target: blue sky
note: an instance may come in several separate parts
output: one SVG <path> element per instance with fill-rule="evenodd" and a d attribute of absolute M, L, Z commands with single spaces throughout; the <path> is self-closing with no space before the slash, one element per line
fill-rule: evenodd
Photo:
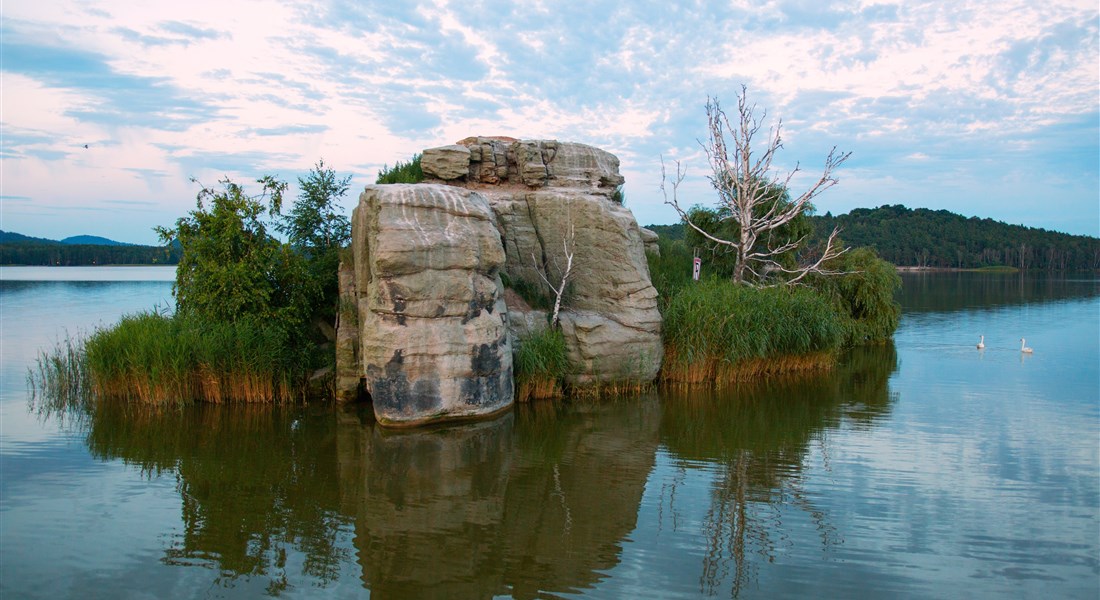
<path fill-rule="evenodd" d="M 94 234 L 129 242 L 154 243 L 153 225 L 169 225 L 193 207 L 197 190 L 190 177 L 212 186 L 223 174 L 244 182 L 271 173 L 293 182 L 321 158 L 339 173 L 352 175 L 352 191 L 342 204 L 350 211 L 362 186 L 372 182 L 381 166 L 472 135 L 550 138 L 596 145 L 620 156 L 628 205 L 642 224 L 676 222 L 659 191 L 661 158 L 681 161 L 688 173 L 679 195 L 690 204 L 713 204 L 700 140 L 706 136 L 704 105 L 709 94 L 731 109 L 742 83 L 753 101 L 783 122 L 785 148 L 777 158 L 784 169 L 799 164 L 813 178 L 833 145 L 854 155 L 838 172 L 841 183 L 818 198 L 819 212 L 901 203 L 1079 234 L 1100 235 L 1100 18 L 1095 0 L 959 0 L 950 2 L 797 0 L 701 2 L 495 0 L 456 2 L 169 2 L 8 0 L 1 5 L 0 120 L 0 229 L 42 237 Z"/>

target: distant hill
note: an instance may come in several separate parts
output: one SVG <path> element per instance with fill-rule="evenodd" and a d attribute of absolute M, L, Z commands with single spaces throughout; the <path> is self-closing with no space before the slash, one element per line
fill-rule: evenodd
<path fill-rule="evenodd" d="M 128 246 L 133 244 L 120 242 L 97 236 L 87 235 L 79 235 L 65 238 L 59 241 L 64 244 L 75 245 L 95 245 L 118 246 Z"/>
<path fill-rule="evenodd" d="M 58 245 L 62 242 L 48 239 L 32 237 L 17 233 L 0 230 L 0 244 L 25 244 L 48 245 Z"/>
<path fill-rule="evenodd" d="M 69 237 L 59 241 L 28 236 L 14 232 L 0 231 L 0 265 L 59 265 L 70 266 L 93 265 L 135 265 L 178 264 L 180 255 L 179 244 L 160 247 L 128 244 L 97 236 L 83 235 Z"/>
<path fill-rule="evenodd" d="M 856 209 L 847 214 L 835 216 L 829 214 L 810 217 L 816 236 L 821 240 L 835 225 L 841 228 L 841 237 L 848 246 L 874 248 L 882 258 L 897 265 L 949 268 L 976 268 L 998 266 L 1008 266 L 1023 269 L 1069 271 L 1100 270 L 1100 239 L 1089 236 L 1072 235 L 1040 229 L 1008 224 L 990 219 L 968 218 L 946 210 L 910 209 L 901 205 L 886 205 L 872 209 Z M 649 227 L 667 239 L 683 239 L 683 224 Z"/>

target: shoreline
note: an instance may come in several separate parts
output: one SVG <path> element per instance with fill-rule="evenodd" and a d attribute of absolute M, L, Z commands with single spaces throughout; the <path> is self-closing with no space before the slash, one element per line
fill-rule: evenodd
<path fill-rule="evenodd" d="M 1013 267 L 993 267 L 971 268 L 938 267 L 920 266 L 908 266 L 896 265 L 895 267 L 898 272 L 972 272 L 995 273 L 1019 273 L 1020 269 Z"/>

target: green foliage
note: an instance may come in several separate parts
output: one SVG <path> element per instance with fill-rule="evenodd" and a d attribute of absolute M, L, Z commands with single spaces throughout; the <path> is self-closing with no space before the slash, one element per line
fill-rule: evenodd
<path fill-rule="evenodd" d="M 752 359 L 835 351 L 844 341 L 843 326 L 838 316 L 822 296 L 802 286 L 787 288 L 755 288 L 737 285 L 723 279 L 707 278 L 697 284 L 684 287 L 665 302 L 663 328 L 666 348 L 671 348 L 676 360 L 688 364 L 714 359 L 730 364 Z"/>
<path fill-rule="evenodd" d="M 349 243 L 351 236 L 350 222 L 345 215 L 336 212 L 335 202 L 347 193 L 351 176 L 339 180 L 334 171 L 325 167 L 323 160 L 319 160 L 306 178 L 298 178 L 300 193 L 290 212 L 278 225 L 278 229 L 287 235 L 291 247 L 305 258 L 311 288 L 319 289 L 321 297 L 320 313 L 330 319 L 334 313 L 338 291 L 338 268 L 340 260 L 340 250 Z"/>
<path fill-rule="evenodd" d="M 969 218 L 945 210 L 911 209 L 901 205 L 885 206 L 872 209 L 856 209 L 845 215 L 812 217 L 817 234 L 823 236 L 837 226 L 842 228 L 844 237 L 851 245 L 873 247 L 881 258 L 897 265 L 968 269 L 995 266 L 1014 267 L 1021 270 L 1071 271 L 1100 269 L 1100 239 L 1088 236 L 1066 234 L 1018 225 L 1011 225 L 989 219 Z"/>
<path fill-rule="evenodd" d="M 692 284 L 692 265 L 693 255 L 691 250 L 683 239 L 671 239 L 663 237 L 658 239 L 659 255 L 647 254 L 647 258 L 651 281 L 658 293 L 658 303 L 662 312 L 670 299 L 686 286 Z M 704 270 L 702 276 L 707 277 L 714 275 Z"/>
<path fill-rule="evenodd" d="M 424 176 L 421 166 L 421 155 L 416 153 L 409 162 L 397 161 L 392 169 L 384 165 L 376 180 L 376 184 L 419 183 L 424 180 Z"/>
<path fill-rule="evenodd" d="M 658 234 L 659 239 L 672 241 L 677 240 L 683 240 L 685 235 L 685 226 L 682 222 L 671 225 L 663 225 L 651 224 L 646 226 L 646 228 Z"/>
<path fill-rule="evenodd" d="M 564 336 L 560 329 L 548 328 L 517 339 L 513 357 L 513 371 L 516 384 L 516 399 L 522 401 L 532 398 L 546 398 L 561 395 L 561 383 L 570 366 Z"/>
<path fill-rule="evenodd" d="M 310 369 L 315 361 L 306 348 L 292 342 L 290 332 L 276 325 L 246 319 L 237 322 L 211 321 L 153 313 L 141 313 L 124 317 L 114 327 L 97 329 L 84 343 L 86 367 L 96 393 L 103 398 L 137 399 L 147 403 L 160 404 L 204 400 L 216 402 L 289 400 L 299 393 Z"/>
<path fill-rule="evenodd" d="M 689 248 L 698 248 L 705 268 L 724 277 L 733 277 L 738 253 L 730 246 L 716 243 L 708 239 L 692 227 L 684 225 L 684 238 Z M 727 206 L 714 209 L 700 206 L 695 206 L 688 210 L 688 220 L 718 239 L 735 241 L 740 239 L 740 224 L 732 216 Z M 813 206 L 808 204 L 803 212 L 786 224 L 763 234 L 756 247 L 778 247 L 791 241 L 795 241 L 811 233 L 812 227 L 806 215 L 813 213 Z M 773 184 L 765 184 L 764 201 L 754 207 L 754 219 L 760 220 L 770 211 L 781 211 L 792 203 L 787 188 Z M 772 258 L 788 269 L 797 265 L 796 249 Z M 746 270 L 746 280 L 750 277 Z"/>
<path fill-rule="evenodd" d="M 315 280 L 311 278 L 304 257 L 268 234 L 268 227 L 263 218 L 266 213 L 277 214 L 286 184 L 268 176 L 259 180 L 263 190 L 260 196 L 248 196 L 242 187 L 225 178 L 220 189 L 203 188 L 198 194 L 196 207 L 188 216 L 178 219 L 174 228 L 157 227 L 157 231 L 163 241 L 180 243 L 182 253 L 174 289 L 178 315 L 209 322 L 230 322 L 252 320 L 277 325 L 289 332 L 301 332 L 312 311 L 312 305 L 318 294 Z"/>
<path fill-rule="evenodd" d="M 610 199 L 615 203 L 619 205 L 625 205 L 626 198 L 625 196 L 624 185 L 620 184 L 621 185 L 617 186 Z"/>
<path fill-rule="evenodd" d="M 845 344 L 850 345 L 883 342 L 891 337 L 899 324 L 901 309 L 894 296 L 901 286 L 901 279 L 894 265 L 879 258 L 872 248 L 857 248 L 846 253 L 828 265 L 831 270 L 840 271 L 846 274 L 833 276 L 813 276 L 808 284 L 828 299 L 840 317 L 845 330 Z"/>
<path fill-rule="evenodd" d="M 526 377 L 548 377 L 556 380 L 561 378 L 567 373 L 569 366 L 564 336 L 560 330 L 547 328 L 537 333 L 531 334 L 518 340 L 517 347 L 514 356 L 514 371 L 517 381 Z"/>
<path fill-rule="evenodd" d="M 513 279 L 503 272 L 501 272 L 501 278 L 503 286 L 512 290 L 532 308 L 544 310 L 548 310 L 552 309 L 553 303 L 553 298 L 545 291 L 545 284 L 541 283 L 534 283 L 521 278 Z"/>

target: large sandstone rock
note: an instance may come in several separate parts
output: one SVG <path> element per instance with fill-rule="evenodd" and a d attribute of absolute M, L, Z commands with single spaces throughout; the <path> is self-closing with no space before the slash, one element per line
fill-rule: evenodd
<path fill-rule="evenodd" d="M 359 336 L 359 366 L 378 421 L 387 425 L 411 425 L 434 420 L 479 416 L 507 408 L 513 401 L 512 356 L 499 271 L 505 259 L 493 212 L 484 198 L 475 192 L 435 184 L 367 186 L 353 215 L 354 276 Z"/>
<path fill-rule="evenodd" d="M 353 318 L 342 318 L 338 339 L 337 397 L 354 399 L 359 381 L 371 396 L 378 421 L 387 425 L 409 425 L 433 420 L 487 415 L 513 403 L 512 348 L 515 341 L 547 327 L 547 311 L 532 309 L 515 291 L 546 289 L 543 277 L 560 282 L 567 246 L 574 255 L 574 266 L 559 316 L 573 370 L 566 376 L 572 385 L 647 384 L 655 378 L 663 357 L 656 289 L 651 286 L 644 247 L 655 243 L 655 234 L 638 226 L 631 212 L 614 200 L 623 181 L 615 155 L 581 144 L 475 136 L 451 146 L 425 150 L 420 163 L 433 184 L 367 186 L 353 217 L 354 268 L 341 276 L 342 306 L 355 306 Z M 507 304 L 500 275 L 505 274 L 513 287 Z M 352 368 L 346 368 L 348 354 L 355 354 Z M 345 327 L 359 328 L 349 340 Z"/>
<path fill-rule="evenodd" d="M 577 385 L 608 382 L 647 383 L 655 378 L 663 357 L 663 346 L 660 334 L 661 320 L 657 305 L 657 293 L 651 283 L 639 229 L 630 211 L 600 195 L 592 195 L 568 189 L 554 189 L 532 192 L 516 192 L 504 190 L 483 190 L 498 218 L 507 257 L 505 269 L 511 281 L 523 280 L 530 286 L 544 286 L 540 273 L 557 283 L 565 263 L 565 240 L 573 232 L 574 267 L 563 303 L 561 321 L 574 371 L 569 377 L 570 383 Z"/>

